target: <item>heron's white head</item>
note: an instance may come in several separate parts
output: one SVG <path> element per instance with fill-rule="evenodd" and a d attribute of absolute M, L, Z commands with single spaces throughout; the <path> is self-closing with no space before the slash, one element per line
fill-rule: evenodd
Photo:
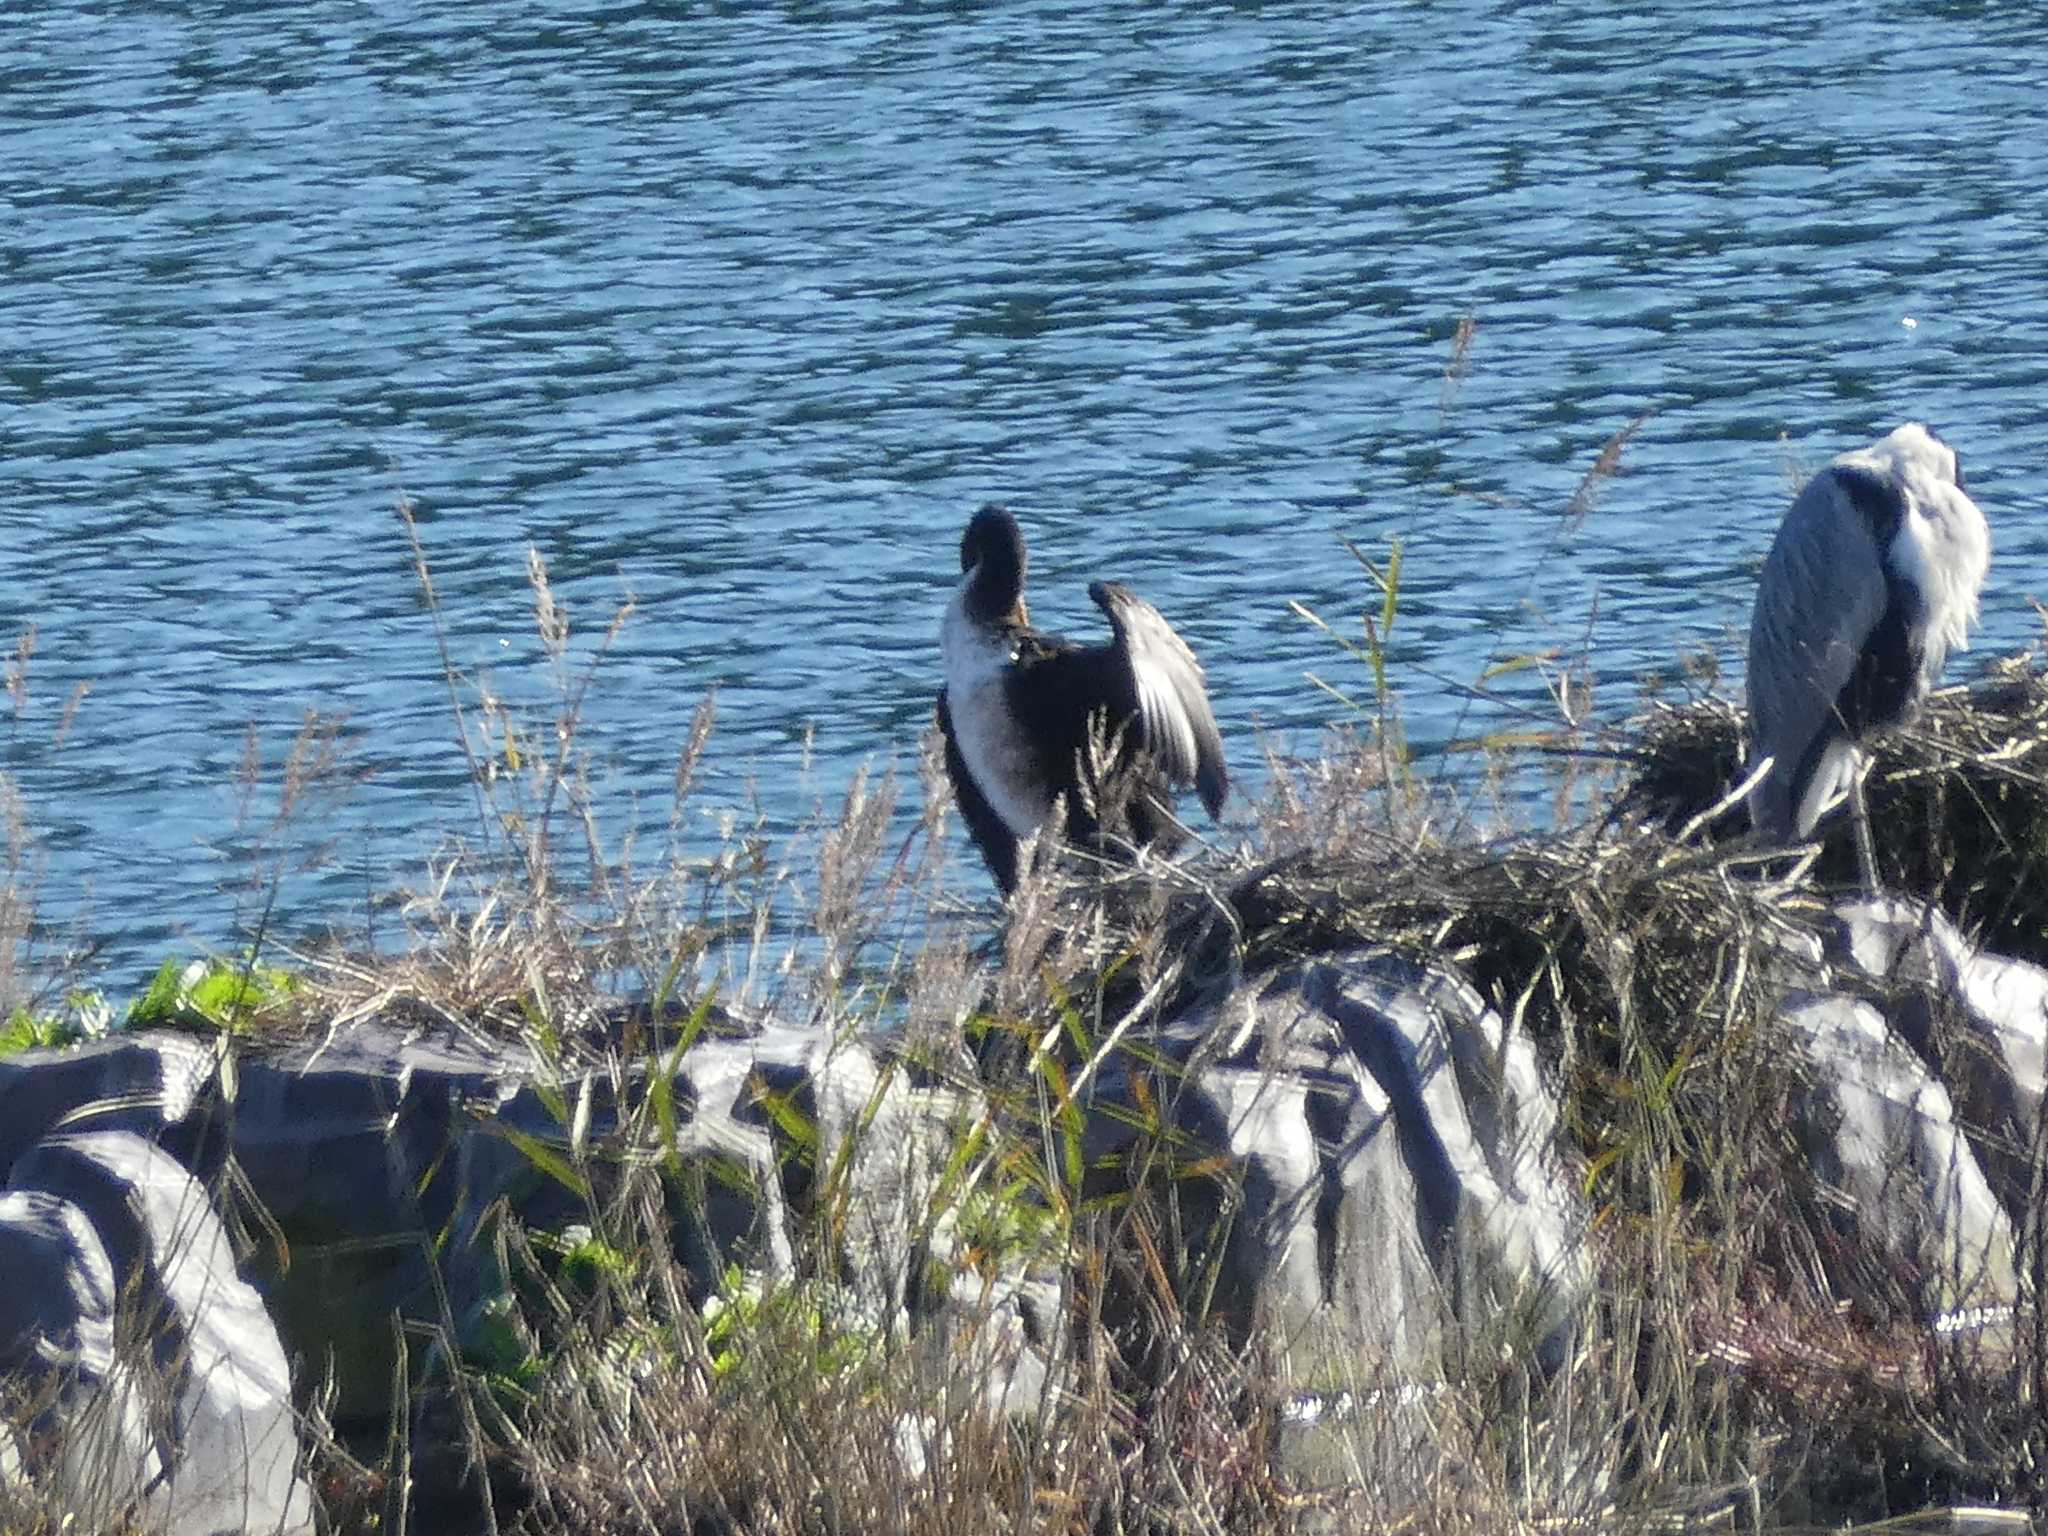
<path fill-rule="evenodd" d="M 1919 422 L 1906 422 L 1867 448 L 1846 453 L 1834 461 L 1839 464 L 1854 464 L 1885 476 L 1915 498 L 1941 487 L 1960 492 L 1964 485 L 1961 460 L 1954 448 Z"/>

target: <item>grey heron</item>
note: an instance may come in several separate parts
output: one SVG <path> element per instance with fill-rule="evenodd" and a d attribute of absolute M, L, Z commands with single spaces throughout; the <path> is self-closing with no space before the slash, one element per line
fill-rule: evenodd
<path fill-rule="evenodd" d="M 1767 841 L 1779 847 L 1805 838 L 1845 793 L 1850 799 L 1864 881 L 1876 887 L 1875 857 L 1862 792 L 1863 763 L 1858 744 L 1870 731 L 1910 719 L 1939 676 L 1950 649 L 1965 649 L 1990 558 L 1990 529 L 1966 490 L 1955 450 L 1921 424 L 1908 422 L 1866 448 L 1843 453 L 1799 491 L 1784 519 L 1762 570 L 1750 632 L 1747 680 L 1750 772 L 1771 761 L 1748 795 L 1752 824 Z"/>
<path fill-rule="evenodd" d="M 1115 583 L 1093 582 L 1088 593 L 1110 622 L 1113 637 L 1106 644 L 1082 645 L 1032 629 L 1023 599 L 1027 556 L 1021 529 L 1008 510 L 991 505 L 974 514 L 961 538 L 960 582 L 943 621 L 940 642 L 946 682 L 936 704 L 949 777 L 969 831 L 1004 896 L 1017 887 L 1021 845 L 1049 819 L 1056 797 L 1065 797 L 1064 836 L 1085 843 L 1101 833 L 1084 767 L 1093 729 L 1117 743 L 1118 764 L 1136 774 L 1126 811 L 1132 838 L 1140 844 L 1171 841 L 1176 825 L 1171 812 L 1172 790 L 1194 787 L 1212 819 L 1219 814 L 1229 786 L 1221 742 L 1198 659 L 1155 608 Z"/>

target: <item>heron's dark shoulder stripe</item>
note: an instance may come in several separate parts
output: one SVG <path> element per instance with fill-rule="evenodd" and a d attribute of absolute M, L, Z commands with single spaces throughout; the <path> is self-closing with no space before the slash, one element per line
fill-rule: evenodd
<path fill-rule="evenodd" d="M 1886 551 L 1897 534 L 1905 515 L 1903 492 L 1893 481 L 1872 471 L 1854 466 L 1834 466 L 1828 472 L 1853 506 L 1864 519 L 1880 552 Z"/>
<path fill-rule="evenodd" d="M 1848 734 L 1856 736 L 1878 724 L 1898 723 L 1912 715 L 1926 655 L 1919 639 L 1925 607 L 1916 587 L 1886 570 L 1887 602 L 1884 610 L 1858 654 L 1854 669 L 1836 699 L 1836 713 Z"/>
<path fill-rule="evenodd" d="M 1861 647 L 1852 671 L 1834 700 L 1835 728 L 1853 737 L 1878 724 L 1897 722 L 1910 712 L 1925 655 L 1920 637 L 1926 605 L 1917 585 L 1896 571 L 1889 554 L 1907 513 L 1903 490 L 1891 478 L 1857 466 L 1835 466 L 1829 471 L 1870 531 L 1885 583 L 1886 605 Z"/>

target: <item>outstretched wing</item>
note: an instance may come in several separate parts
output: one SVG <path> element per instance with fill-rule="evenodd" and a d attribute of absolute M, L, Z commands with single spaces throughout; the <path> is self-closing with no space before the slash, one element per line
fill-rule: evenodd
<path fill-rule="evenodd" d="M 955 737 L 946 691 L 942 689 L 937 698 L 936 720 L 943 739 L 945 762 L 957 805 L 971 837 L 983 857 L 1000 892 L 1007 897 L 1017 884 L 1018 840 L 976 784 Z"/>
<path fill-rule="evenodd" d="M 1211 819 L 1219 816 L 1229 787 L 1221 738 L 1208 699 L 1204 673 L 1196 657 L 1157 610 L 1119 584 L 1097 581 L 1089 586 L 1090 597 L 1106 615 L 1116 636 L 1112 654 L 1127 672 L 1135 694 L 1135 714 L 1144 747 L 1173 784 L 1195 787 Z"/>
<path fill-rule="evenodd" d="M 1852 722 L 1843 718 L 1844 693 L 1868 665 L 1865 652 L 1894 598 L 1881 554 L 1899 514 L 1878 499 L 1898 492 L 1875 476 L 1831 468 L 1811 478 L 1788 510 L 1761 574 L 1751 627 L 1747 681 L 1752 762 L 1773 757 L 1773 770 L 1750 796 L 1753 822 L 1778 842 L 1804 837 L 1846 783 L 1853 764 Z"/>

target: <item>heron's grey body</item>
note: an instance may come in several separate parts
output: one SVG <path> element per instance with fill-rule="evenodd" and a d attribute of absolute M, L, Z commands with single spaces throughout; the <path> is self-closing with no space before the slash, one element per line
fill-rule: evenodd
<path fill-rule="evenodd" d="M 1768 756 L 1772 765 L 1748 795 L 1752 822 L 1768 841 L 1782 846 L 1809 836 L 1823 815 L 1858 783 L 1858 741 L 1867 731 L 1909 719 L 1935 682 L 1951 649 L 1965 649 L 1991 555 L 1989 531 L 1982 513 L 1964 490 L 1959 460 L 1953 450 L 1922 425 L 1908 422 L 1867 448 L 1844 453 L 1800 491 L 1783 521 L 1762 572 L 1751 626 L 1747 683 L 1752 768 Z"/>
<path fill-rule="evenodd" d="M 1064 836 L 1073 841 L 1093 841 L 1100 831 L 1085 762 L 1093 730 L 1114 741 L 1119 765 L 1136 773 L 1125 813 L 1135 843 L 1172 842 L 1176 828 L 1170 808 L 1173 790 L 1194 787 L 1212 818 L 1220 813 L 1229 782 L 1199 661 L 1157 610 L 1119 585 L 1095 581 L 1088 593 L 1111 623 L 1112 640 L 1104 645 L 1081 646 L 1031 628 L 1023 600 L 1026 551 L 1014 517 L 998 506 L 976 513 L 962 539 L 960 582 L 940 629 L 946 683 L 937 703 L 949 777 L 968 829 L 1004 895 L 1018 883 L 1020 848 L 1047 820 L 1057 799 L 1065 799 Z"/>

